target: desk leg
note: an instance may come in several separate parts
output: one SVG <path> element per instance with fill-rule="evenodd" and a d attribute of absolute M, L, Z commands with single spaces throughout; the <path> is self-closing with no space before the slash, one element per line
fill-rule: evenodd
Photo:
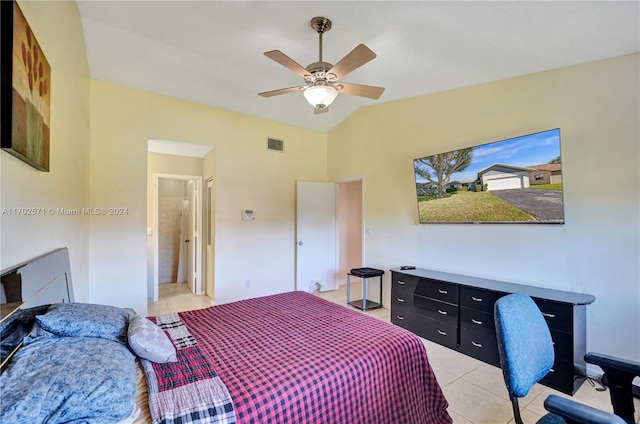
<path fill-rule="evenodd" d="M 384 277 L 380 276 L 380 295 L 379 300 L 380 298 L 380 306 L 382 309 L 383 305 L 383 287 L 382 289 L 383 283 L 383 278 Z"/>
<path fill-rule="evenodd" d="M 367 310 L 367 278 L 362 278 L 362 287 L 363 297 L 362 310 L 365 311 Z"/>
<path fill-rule="evenodd" d="M 347 305 L 350 305 L 350 274 L 347 274 Z"/>

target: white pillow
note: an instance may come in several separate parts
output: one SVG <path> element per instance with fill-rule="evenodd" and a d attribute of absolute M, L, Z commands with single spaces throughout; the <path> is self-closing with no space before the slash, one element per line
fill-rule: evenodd
<path fill-rule="evenodd" d="M 175 347 L 166 334 L 160 327 L 145 317 L 136 315 L 130 318 L 127 335 L 129 345 L 134 352 L 140 357 L 156 363 L 176 362 L 177 360 Z"/>

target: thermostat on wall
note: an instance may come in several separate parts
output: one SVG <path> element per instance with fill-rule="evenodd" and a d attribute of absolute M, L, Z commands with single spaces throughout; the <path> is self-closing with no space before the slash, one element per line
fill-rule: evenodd
<path fill-rule="evenodd" d="M 253 210 L 247 209 L 243 209 L 242 212 L 242 220 L 249 220 L 247 221 L 255 220 L 255 214 Z"/>

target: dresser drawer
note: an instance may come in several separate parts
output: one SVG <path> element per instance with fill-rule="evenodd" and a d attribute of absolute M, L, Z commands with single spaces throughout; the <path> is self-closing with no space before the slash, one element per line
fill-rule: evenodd
<path fill-rule="evenodd" d="M 546 300 L 534 299 L 535 302 L 542 313 L 550 329 L 555 329 L 569 333 L 573 333 L 573 309 L 572 305 L 566 304 L 562 304 Z"/>
<path fill-rule="evenodd" d="M 426 298 L 420 296 L 408 295 L 400 291 L 394 291 L 391 298 L 392 304 L 392 312 L 397 310 L 409 312 L 450 325 L 457 326 L 457 321 L 458 313 L 457 306 L 448 303 Z"/>
<path fill-rule="evenodd" d="M 473 331 L 475 329 L 486 329 L 490 331 L 495 332 L 495 326 L 493 314 L 488 313 L 462 307 L 460 313 L 460 326 L 463 328 L 468 328 Z"/>
<path fill-rule="evenodd" d="M 410 308 L 404 307 L 397 307 L 392 309 L 391 322 L 394 324 L 404 328 L 423 338 L 428 338 L 431 333 L 430 327 L 435 326 L 435 322 L 429 318 L 412 312 Z"/>
<path fill-rule="evenodd" d="M 575 379 L 573 363 L 557 359 L 556 359 L 552 368 L 552 370 L 539 382 L 542 384 L 560 391 L 564 393 L 574 393 L 574 384 L 580 379 Z"/>
<path fill-rule="evenodd" d="M 459 348 L 461 352 L 485 362 L 499 367 L 500 365 L 499 355 L 496 336 L 495 332 L 487 328 L 482 329 L 474 328 L 460 328 L 460 344 Z"/>
<path fill-rule="evenodd" d="M 416 310 L 418 312 L 440 322 L 457 327 L 458 317 L 458 306 L 452 304 L 431 299 L 419 296 L 413 296 L 413 306 Z"/>
<path fill-rule="evenodd" d="M 437 321 L 426 316 L 414 313 L 410 308 L 398 307 L 392 310 L 391 322 L 412 332 L 420 337 L 424 338 L 453 349 L 457 349 L 457 326 Z"/>
<path fill-rule="evenodd" d="M 415 290 L 417 284 L 420 279 L 420 277 L 403 274 L 402 273 L 392 272 L 392 291 L 401 291 L 409 294 L 413 294 Z"/>
<path fill-rule="evenodd" d="M 413 306 L 413 295 L 408 295 L 403 292 L 396 290 L 392 292 L 391 303 L 391 308 L 392 314 L 404 314 L 409 312 L 416 313 L 415 309 Z"/>
<path fill-rule="evenodd" d="M 449 348 L 453 349 L 457 349 L 458 339 L 458 330 L 456 326 L 452 325 L 448 325 L 439 321 L 431 320 L 431 324 L 425 328 L 426 333 L 423 337 Z"/>
<path fill-rule="evenodd" d="M 550 331 L 554 346 L 554 352 L 556 360 L 563 360 L 573 362 L 573 341 L 572 337 L 568 334 L 552 329 Z"/>
<path fill-rule="evenodd" d="M 430 298 L 457 305 L 458 303 L 458 286 L 454 284 L 428 278 L 421 278 L 416 288 L 415 294 L 421 296 Z"/>
<path fill-rule="evenodd" d="M 475 288 L 467 287 L 460 287 L 460 305 L 463 307 L 469 308 L 488 313 L 493 314 L 495 302 L 501 297 L 503 297 L 506 293 Z"/>

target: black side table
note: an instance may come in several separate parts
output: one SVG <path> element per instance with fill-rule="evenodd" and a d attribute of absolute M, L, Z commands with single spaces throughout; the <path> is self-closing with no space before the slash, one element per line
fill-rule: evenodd
<path fill-rule="evenodd" d="M 348 304 L 364 311 L 372 309 L 381 308 L 382 306 L 383 291 L 382 286 L 383 284 L 382 277 L 385 271 L 372 268 L 357 268 L 351 270 L 347 275 L 347 304 Z M 375 302 L 367 298 L 367 278 L 378 277 L 380 278 L 380 285 L 379 302 Z M 362 299 L 351 301 L 350 298 L 350 278 L 352 275 L 362 279 Z"/>

